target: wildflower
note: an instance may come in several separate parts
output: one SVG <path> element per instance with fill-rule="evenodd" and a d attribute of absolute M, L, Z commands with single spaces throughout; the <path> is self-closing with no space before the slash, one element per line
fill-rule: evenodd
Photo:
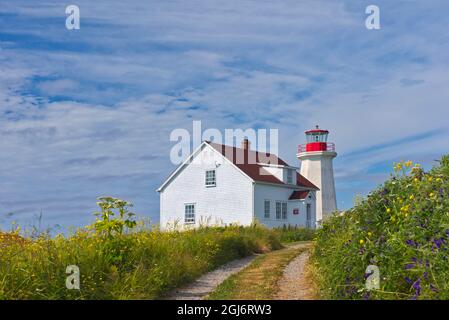
<path fill-rule="evenodd" d="M 359 243 L 362 245 L 366 242 L 362 239 L 360 239 Z"/>
<path fill-rule="evenodd" d="M 421 291 L 421 279 L 418 279 L 413 285 L 412 287 L 415 289 L 415 295 L 418 296 L 420 295 Z"/>
<path fill-rule="evenodd" d="M 430 198 L 434 197 L 434 193 L 432 191 L 429 195 L 429 197 L 432 197 Z"/>
<path fill-rule="evenodd" d="M 386 210 L 387 213 L 390 213 L 391 211 L 390 207 L 389 209 L 388 207 Z"/>
<path fill-rule="evenodd" d="M 433 181 L 433 177 L 429 177 L 428 180 L 428 182 L 432 182 Z"/>
<path fill-rule="evenodd" d="M 430 284 L 430 289 L 435 292 L 438 292 L 438 290 L 434 285 Z"/>
<path fill-rule="evenodd" d="M 409 160 L 410 161 L 408 161 L 404 163 L 405 167 L 411 167 L 413 163 L 413 162 Z"/>
<path fill-rule="evenodd" d="M 415 265 L 414 263 L 409 263 L 405 265 L 405 269 L 407 270 L 412 269 L 416 266 Z"/>
<path fill-rule="evenodd" d="M 445 241 L 444 238 L 440 237 L 442 238 L 436 239 L 436 238 L 433 240 L 434 244 L 434 248 L 439 249 L 441 248 Z"/>
<path fill-rule="evenodd" d="M 417 247 L 418 246 L 416 242 L 414 240 L 410 239 L 409 239 L 405 241 L 406 245 L 413 247 Z"/>
<path fill-rule="evenodd" d="M 419 180 L 418 178 L 414 178 L 414 182 L 416 183 L 420 181 Z"/>
<path fill-rule="evenodd" d="M 441 183 L 442 181 L 442 179 L 441 178 L 437 178 L 436 181 L 437 182 Z"/>
<path fill-rule="evenodd" d="M 412 200 L 414 199 L 414 195 L 410 195 L 409 199 Z"/>
<path fill-rule="evenodd" d="M 368 232 L 368 237 L 371 237 L 372 236 L 372 232 Z"/>

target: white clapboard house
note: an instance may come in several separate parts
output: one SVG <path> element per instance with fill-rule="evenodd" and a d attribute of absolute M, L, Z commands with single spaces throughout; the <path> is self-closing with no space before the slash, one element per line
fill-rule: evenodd
<path fill-rule="evenodd" d="M 231 224 L 248 225 L 256 221 L 269 227 L 292 226 L 316 227 L 316 193 L 319 189 L 311 182 L 297 172 L 297 168 L 289 165 L 275 155 L 250 150 L 250 144 L 246 138 L 240 148 L 205 141 L 177 168 L 157 190 L 160 194 L 160 227 L 164 229 L 174 226 L 225 225 Z"/>

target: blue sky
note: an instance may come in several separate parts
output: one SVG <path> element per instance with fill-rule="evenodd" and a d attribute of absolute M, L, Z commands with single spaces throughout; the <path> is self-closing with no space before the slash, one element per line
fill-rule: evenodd
<path fill-rule="evenodd" d="M 449 2 L 442 0 L 422 1 L 300 0 L 258 1 L 254 0 L 198 1 L 185 0 L 143 1 L 39 1 L 3 0 L 0 9 L 0 225 L 6 229 L 14 221 L 25 226 L 37 223 L 36 217 L 42 212 L 44 225 L 81 226 L 91 222 L 97 196 L 113 195 L 133 202 L 137 213 L 157 221 L 159 201 L 155 190 L 174 168 L 169 159 L 169 152 L 174 143 L 169 140 L 170 131 L 177 128 L 192 130 L 192 120 L 201 120 L 204 128 L 279 128 L 279 156 L 296 166 L 296 145 L 304 142 L 303 132 L 317 124 L 331 131 L 330 140 L 335 141 L 339 155 L 335 160 L 335 170 L 338 204 L 340 208 L 350 207 L 355 194 L 365 194 L 388 177 L 392 162 L 411 159 L 429 166 L 449 149 L 449 54 Z M 81 30 L 70 31 L 65 28 L 65 5 L 77 4 L 81 11 Z M 381 30 L 366 30 L 365 25 L 365 7 L 371 4 L 379 5 L 381 12 Z"/>

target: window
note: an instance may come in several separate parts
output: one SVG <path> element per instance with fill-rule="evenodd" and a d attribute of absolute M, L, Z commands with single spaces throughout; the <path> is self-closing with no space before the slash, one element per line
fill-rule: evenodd
<path fill-rule="evenodd" d="M 215 170 L 207 170 L 206 173 L 205 179 L 205 183 L 206 187 L 212 187 L 216 186 L 216 174 Z"/>
<path fill-rule="evenodd" d="M 270 217 L 270 202 L 269 200 L 265 200 L 264 203 L 264 217 L 265 219 L 269 219 Z"/>
<path fill-rule="evenodd" d="M 287 169 L 287 183 L 292 184 L 293 182 L 293 170 L 289 169 Z"/>
<path fill-rule="evenodd" d="M 281 220 L 279 219 L 287 220 L 287 202 L 277 201 L 276 202 L 276 219 Z"/>
<path fill-rule="evenodd" d="M 288 203 L 284 202 L 282 204 L 282 218 L 283 220 L 287 220 L 287 204 Z"/>
<path fill-rule="evenodd" d="M 281 202 L 277 201 L 276 204 L 276 219 L 280 220 L 281 218 Z"/>
<path fill-rule="evenodd" d="M 195 224 L 195 204 L 186 204 L 185 207 L 185 224 Z"/>

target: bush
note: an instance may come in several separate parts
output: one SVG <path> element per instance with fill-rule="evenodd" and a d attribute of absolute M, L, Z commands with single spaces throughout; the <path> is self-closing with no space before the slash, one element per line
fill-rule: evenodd
<path fill-rule="evenodd" d="M 313 239 L 315 235 L 315 229 L 306 228 L 302 227 L 286 226 L 283 227 L 274 229 L 275 232 L 278 236 L 281 242 L 285 243 L 301 241 L 308 241 L 313 240 Z"/>
<path fill-rule="evenodd" d="M 335 215 L 325 222 L 317 234 L 316 244 L 312 257 L 317 281 L 323 298 L 342 299 L 449 299 L 449 253 L 448 249 L 449 239 L 449 156 L 445 156 L 430 172 L 426 173 L 417 165 L 413 165 L 410 161 L 396 164 L 392 177 L 355 207 L 341 215 Z M 380 289 L 367 291 L 365 287 L 366 269 L 368 265 L 377 265 L 380 271 Z"/>

